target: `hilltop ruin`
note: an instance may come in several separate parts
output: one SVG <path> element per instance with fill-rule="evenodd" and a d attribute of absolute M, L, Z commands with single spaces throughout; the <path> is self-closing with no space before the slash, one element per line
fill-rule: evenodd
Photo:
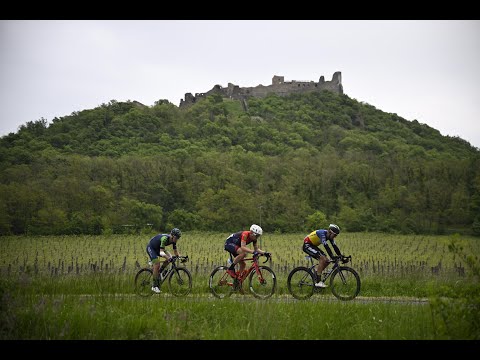
<path fill-rule="evenodd" d="M 272 84 L 267 86 L 261 85 L 254 87 L 240 87 L 231 83 L 225 88 L 219 85 L 215 85 L 212 89 L 205 93 L 196 93 L 194 97 L 191 93 L 185 93 L 185 99 L 180 99 L 180 108 L 189 106 L 210 95 L 219 94 L 223 97 L 242 101 L 249 97 L 265 97 L 270 93 L 274 93 L 280 96 L 286 96 L 295 93 L 317 92 L 325 90 L 332 91 L 343 95 L 343 89 L 341 77 L 341 72 L 335 72 L 331 81 L 325 81 L 324 76 L 321 76 L 318 82 L 310 81 L 299 81 L 295 80 L 284 82 L 284 76 L 280 76 L 274 75 L 272 79 Z"/>

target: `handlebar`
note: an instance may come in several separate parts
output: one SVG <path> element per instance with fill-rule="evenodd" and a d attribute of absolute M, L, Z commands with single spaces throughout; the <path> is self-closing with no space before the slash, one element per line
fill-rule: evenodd
<path fill-rule="evenodd" d="M 174 256 L 171 258 L 171 262 L 175 262 L 178 258 L 180 261 L 180 262 L 184 263 L 188 261 L 189 259 L 188 255 L 186 256 Z"/>
<path fill-rule="evenodd" d="M 270 260 L 272 255 L 270 254 L 272 253 L 267 252 L 263 254 L 258 253 L 254 252 L 253 255 L 254 260 L 258 258 L 260 256 L 265 256 L 266 258 L 264 262 L 262 263 L 265 263 Z"/>
<path fill-rule="evenodd" d="M 351 255 L 347 256 L 335 256 L 328 262 L 335 262 L 342 261 L 343 264 L 350 262 L 352 257 Z"/>

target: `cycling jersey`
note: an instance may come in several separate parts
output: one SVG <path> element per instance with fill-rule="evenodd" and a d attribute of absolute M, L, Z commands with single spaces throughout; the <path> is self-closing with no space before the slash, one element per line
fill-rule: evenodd
<path fill-rule="evenodd" d="M 333 253 L 328 245 L 328 240 L 330 241 L 334 249 L 338 256 L 341 256 L 341 252 L 335 242 L 335 239 L 331 239 L 327 239 L 327 230 L 323 229 L 319 229 L 312 232 L 306 237 L 304 239 L 304 244 L 310 244 L 314 246 L 319 250 L 322 255 L 326 255 L 317 247 L 322 244 L 331 258 L 333 257 Z M 306 250 L 304 246 L 304 251 L 309 249 L 307 246 Z M 309 253 L 308 251 L 305 252 Z"/>
<path fill-rule="evenodd" d="M 258 241 L 255 239 L 251 239 L 249 235 L 250 231 L 246 230 L 248 231 L 242 231 L 235 233 L 231 234 L 226 240 L 226 242 L 231 243 L 233 242 L 235 245 L 240 246 L 242 241 L 245 241 L 246 244 L 253 242 L 254 244 Z"/>
<path fill-rule="evenodd" d="M 150 239 L 150 240 L 147 247 L 149 247 L 153 249 L 157 254 L 160 252 L 160 249 L 165 249 L 166 246 L 172 245 L 174 250 L 178 249 L 177 248 L 176 242 L 172 242 L 172 236 L 169 234 L 159 234 Z"/>
<path fill-rule="evenodd" d="M 319 246 L 321 242 L 323 246 L 327 245 L 327 230 L 321 229 L 311 232 L 304 240 L 305 243 L 309 242 L 315 246 Z M 331 240 L 332 245 L 336 245 L 334 240 L 335 239 Z"/>
<path fill-rule="evenodd" d="M 257 238 L 251 239 L 249 235 L 250 231 L 246 230 L 248 231 L 242 231 L 235 233 L 231 234 L 226 240 L 225 245 L 225 250 L 230 252 L 231 254 L 236 256 L 237 254 L 237 249 L 242 246 L 241 245 L 242 241 L 245 241 L 246 246 L 247 245 L 252 242 L 253 242 L 254 246 L 255 246 L 257 242 Z"/>

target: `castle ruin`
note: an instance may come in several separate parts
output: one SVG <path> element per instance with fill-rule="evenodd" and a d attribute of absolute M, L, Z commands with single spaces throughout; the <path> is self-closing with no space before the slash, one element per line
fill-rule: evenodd
<path fill-rule="evenodd" d="M 180 108 L 189 106 L 210 95 L 217 94 L 221 95 L 222 97 L 244 101 L 247 97 L 265 97 L 270 93 L 274 93 L 280 96 L 286 96 L 294 93 L 319 92 L 323 90 L 332 91 L 343 95 L 343 88 L 341 78 L 341 72 L 335 72 L 331 81 L 325 81 L 324 76 L 321 76 L 318 82 L 310 81 L 301 81 L 293 80 L 288 82 L 284 81 L 284 76 L 280 76 L 274 75 L 272 79 L 272 84 L 267 86 L 259 85 L 255 87 L 247 87 L 243 88 L 231 83 L 225 88 L 219 85 L 215 85 L 212 89 L 205 93 L 196 93 L 194 97 L 191 93 L 185 93 L 185 99 L 180 99 Z"/>

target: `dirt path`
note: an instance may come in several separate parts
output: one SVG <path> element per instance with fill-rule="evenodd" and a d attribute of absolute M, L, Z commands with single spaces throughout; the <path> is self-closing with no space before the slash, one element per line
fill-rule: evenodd
<path fill-rule="evenodd" d="M 234 292 L 228 299 L 235 301 L 263 301 L 286 302 L 297 302 L 301 303 L 306 301 L 311 302 L 342 302 L 330 294 L 323 295 L 315 294 L 307 300 L 297 300 L 288 294 L 278 295 L 274 295 L 270 298 L 266 300 L 257 299 L 252 295 L 248 293 L 242 295 Z M 354 303 L 374 303 L 376 302 L 402 304 L 423 305 L 428 305 L 429 303 L 428 298 L 400 297 L 370 297 L 358 296 L 356 299 L 347 302 Z M 66 295 L 69 296 L 78 296 L 81 298 L 105 297 L 122 298 L 138 297 L 139 299 L 143 299 L 136 294 L 100 294 L 96 295 L 88 294 L 82 294 L 78 295 Z M 196 301 L 199 299 L 215 301 L 222 301 L 222 299 L 218 299 L 210 294 L 191 294 L 184 298 L 177 298 L 187 300 Z M 156 297 L 178 299 L 167 292 L 163 292 L 159 294 L 152 294 L 153 299 Z"/>

